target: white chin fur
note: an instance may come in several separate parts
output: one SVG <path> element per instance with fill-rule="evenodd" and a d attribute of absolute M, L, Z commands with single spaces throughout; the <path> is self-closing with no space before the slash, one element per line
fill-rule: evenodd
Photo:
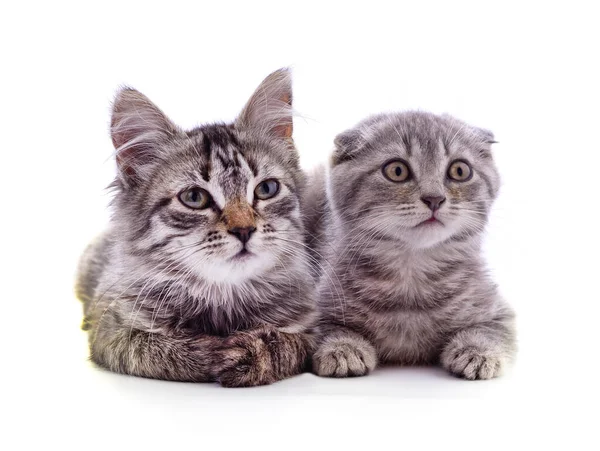
<path fill-rule="evenodd" d="M 270 254 L 254 254 L 245 257 L 244 260 L 215 260 L 196 265 L 196 270 L 203 279 L 218 283 L 237 284 L 259 276 L 272 268 L 276 261 Z"/>
<path fill-rule="evenodd" d="M 455 232 L 452 228 L 446 225 L 434 224 L 436 225 L 430 225 L 420 226 L 416 228 L 409 229 L 403 232 L 403 240 L 416 249 L 424 249 L 432 247 L 450 238 Z"/>

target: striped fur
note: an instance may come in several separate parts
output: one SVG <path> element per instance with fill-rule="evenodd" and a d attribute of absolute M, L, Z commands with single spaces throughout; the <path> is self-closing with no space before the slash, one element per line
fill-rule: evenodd
<path fill-rule="evenodd" d="M 307 223 L 315 253 L 324 257 L 323 270 L 318 289 L 318 302 L 321 312 L 318 347 L 313 358 L 314 371 L 319 375 L 340 377 L 363 375 L 374 369 L 378 362 L 407 365 L 438 362 L 452 373 L 470 379 L 487 379 L 498 375 L 515 353 L 514 315 L 498 293 L 481 257 L 482 234 L 499 187 L 499 177 L 493 161 L 490 147 L 494 137 L 489 132 L 472 127 L 451 117 L 418 112 L 376 115 L 338 136 L 327 180 L 324 171 L 316 174 L 307 196 Z M 382 165 L 394 159 L 402 159 L 410 166 L 411 178 L 396 184 L 383 176 Z M 462 182 L 453 181 L 447 176 L 450 163 L 458 158 L 469 162 L 473 171 L 472 179 Z M 433 215 L 431 209 L 420 199 L 424 196 L 439 196 L 447 198 L 435 214 L 439 222 L 422 224 Z"/>
<path fill-rule="evenodd" d="M 117 372 L 153 378 L 186 381 L 218 381 L 227 386 L 246 386 L 267 384 L 303 371 L 311 346 L 310 331 L 314 316 L 314 283 L 310 278 L 300 202 L 305 182 L 291 137 L 291 82 L 288 70 L 280 70 L 267 77 L 251 98 L 237 121 L 231 124 L 210 124 L 186 131 L 180 129 L 143 95 L 132 89 L 121 90 L 114 103 L 111 130 L 119 172 L 115 184 L 114 212 L 109 230 L 87 249 L 82 259 L 76 291 L 84 303 L 84 328 L 89 330 L 91 360 L 102 366 Z M 178 194 L 194 186 L 208 191 L 213 199 L 205 209 L 191 209 L 178 199 Z M 267 179 L 279 180 L 280 191 L 271 199 L 261 200 L 254 195 L 255 186 Z M 256 228 L 246 245 L 232 234 L 233 229 L 248 224 Z"/>

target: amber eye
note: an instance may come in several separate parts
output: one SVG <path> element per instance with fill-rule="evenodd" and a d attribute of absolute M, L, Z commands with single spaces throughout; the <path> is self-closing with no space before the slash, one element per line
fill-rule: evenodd
<path fill-rule="evenodd" d="M 410 171 L 408 165 L 404 162 L 400 160 L 397 160 L 386 163 L 381 170 L 386 178 L 393 182 L 403 182 L 409 179 L 410 175 Z"/>
<path fill-rule="evenodd" d="M 197 187 L 186 190 L 182 192 L 178 195 L 179 200 L 186 206 L 193 209 L 202 209 L 207 207 L 210 205 L 211 197 L 209 193 L 205 190 Z"/>
<path fill-rule="evenodd" d="M 279 182 L 274 179 L 269 179 L 262 182 L 257 185 L 254 192 L 256 197 L 262 200 L 265 200 L 273 197 L 279 192 L 280 186 Z"/>
<path fill-rule="evenodd" d="M 448 177 L 453 180 L 457 181 L 462 182 L 469 180 L 472 176 L 472 170 L 470 166 L 466 161 L 462 160 L 455 160 L 450 166 L 448 170 Z"/>

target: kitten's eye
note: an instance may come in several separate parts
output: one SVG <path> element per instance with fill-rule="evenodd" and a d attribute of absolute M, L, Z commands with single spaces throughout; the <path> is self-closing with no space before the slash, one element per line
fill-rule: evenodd
<path fill-rule="evenodd" d="M 269 179 L 262 182 L 257 185 L 254 192 L 257 198 L 264 200 L 274 197 L 279 191 L 280 185 L 278 181 L 274 179 Z"/>
<path fill-rule="evenodd" d="M 386 163 L 381 170 L 386 178 L 393 182 L 403 182 L 408 180 L 410 176 L 410 171 L 408 165 L 404 162 L 400 160 L 397 160 Z"/>
<path fill-rule="evenodd" d="M 178 196 L 179 200 L 186 206 L 193 209 L 201 209 L 205 208 L 209 206 L 211 200 L 211 196 L 206 190 L 199 188 L 192 188 L 181 192 Z"/>
<path fill-rule="evenodd" d="M 450 166 L 448 170 L 448 177 L 453 180 L 463 182 L 469 180 L 472 176 L 472 170 L 470 166 L 466 161 L 462 160 L 455 160 Z"/>

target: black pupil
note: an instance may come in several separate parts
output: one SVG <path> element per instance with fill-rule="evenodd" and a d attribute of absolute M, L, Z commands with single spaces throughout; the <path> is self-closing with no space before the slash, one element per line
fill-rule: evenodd
<path fill-rule="evenodd" d="M 264 182 L 266 183 L 263 183 L 263 190 L 265 194 L 270 194 L 270 184 L 268 182 Z"/>
<path fill-rule="evenodd" d="M 462 167 L 458 166 L 460 167 L 457 167 L 457 175 L 460 177 L 464 176 L 463 175 L 463 171 Z"/>
<path fill-rule="evenodd" d="M 198 203 L 200 200 L 200 193 L 197 191 L 191 191 L 189 197 L 191 202 L 196 203 Z"/>
<path fill-rule="evenodd" d="M 400 166 L 396 166 L 395 171 L 396 176 L 399 177 L 402 173 L 402 168 Z"/>

